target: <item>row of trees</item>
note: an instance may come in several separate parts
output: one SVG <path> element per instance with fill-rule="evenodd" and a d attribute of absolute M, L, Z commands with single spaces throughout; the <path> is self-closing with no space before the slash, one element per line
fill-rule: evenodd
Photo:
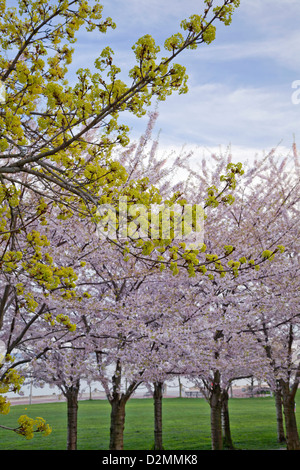
<path fill-rule="evenodd" d="M 82 0 L 19 0 L 18 13 L 1 2 L 0 76 L 6 91 L 5 103 L 1 103 L 0 124 L 1 267 L 0 338 L 7 347 L 1 367 L 1 393 L 20 390 L 25 366 L 29 366 L 34 378 L 61 386 L 68 403 L 68 449 L 75 449 L 78 393 L 81 378 L 101 380 L 111 407 L 110 449 L 122 449 L 126 402 L 142 382 L 153 387 L 156 404 L 155 448 L 162 447 L 161 388 L 165 380 L 176 375 L 185 376 L 204 386 L 211 406 L 212 449 L 222 448 L 221 414 L 226 408 L 226 394 L 231 380 L 251 373 L 268 381 L 277 393 L 285 413 L 287 447 L 293 449 L 300 448 L 293 405 L 299 379 L 299 367 L 293 358 L 293 346 L 299 329 L 298 216 L 299 170 L 295 147 L 292 158 L 278 159 L 272 153 L 244 170 L 227 156 L 212 156 L 198 167 L 193 155 L 180 156 L 170 165 L 157 157 L 157 143 L 150 140 L 155 117 L 151 118 L 147 131 L 138 144 L 129 144 L 127 127 L 119 122 L 119 114 L 125 110 L 141 117 L 154 97 L 161 101 L 174 91 L 187 92 L 185 68 L 173 62 L 178 54 L 214 39 L 216 20 L 228 25 L 239 0 L 224 0 L 219 7 L 212 1 L 204 0 L 204 14 L 192 16 L 181 23 L 182 33 L 177 33 L 166 40 L 164 46 L 168 56 L 159 58 L 159 48 L 149 35 L 140 38 L 133 48 L 137 64 L 130 71 L 130 86 L 118 79 L 120 69 L 113 63 L 113 51 L 106 47 L 95 60 L 96 74 L 81 68 L 75 87 L 70 86 L 66 79 L 77 31 L 84 25 L 88 31 L 98 30 L 102 33 L 115 25 L 110 18 L 102 20 L 102 6 L 97 2 L 92 6 Z M 184 209 L 185 204 L 202 205 L 205 213 L 204 242 L 193 248 L 175 237 L 178 213 L 170 213 L 170 237 L 163 237 L 164 225 L 158 223 L 160 232 L 154 240 L 149 234 L 148 215 L 141 215 L 142 208 L 150 209 L 154 203 L 171 209 L 175 203 Z M 99 210 L 105 203 L 115 208 L 118 236 L 121 231 L 119 201 L 122 196 L 128 200 L 127 221 L 135 228 L 124 241 L 120 236 L 99 237 L 99 228 L 105 217 Z M 49 433 L 46 422 L 22 416 L 14 430 L 30 438 L 35 431 Z M 1 396 L 0 413 L 9 412 L 8 399 Z M 198 227 L 194 216 L 192 227 L 196 234 Z M 147 238 L 138 236 L 146 230 Z M 123 378 L 128 386 L 122 388 Z"/>
<path fill-rule="evenodd" d="M 185 269 L 175 270 L 177 254 L 175 247 L 164 249 L 164 260 L 172 265 L 171 269 L 162 269 L 166 264 L 157 263 L 157 255 L 152 253 L 142 257 L 138 247 L 131 246 L 128 258 L 128 240 L 118 240 L 116 244 L 100 239 L 95 225 L 75 215 L 63 221 L 49 216 L 46 225 L 39 221 L 34 222 L 34 229 L 41 239 L 45 236 L 51 245 L 41 248 L 40 256 L 51 257 L 51 263 L 73 270 L 64 278 L 75 285 L 62 294 L 58 288 L 46 289 L 44 275 L 40 283 L 35 276 L 24 282 L 22 289 L 7 308 L 2 337 L 8 346 L 8 354 L 16 347 L 19 353 L 17 363 L 30 364 L 30 372 L 36 385 L 42 382 L 58 386 L 66 397 L 68 405 L 68 449 L 76 449 L 77 441 L 76 429 L 80 383 L 84 380 L 101 382 L 111 407 L 110 449 L 122 449 L 126 404 L 140 384 L 145 384 L 152 389 L 155 402 L 155 449 L 162 449 L 162 388 L 165 381 L 176 376 L 186 377 L 202 388 L 211 408 L 212 449 L 222 449 L 223 445 L 232 446 L 228 408 L 228 390 L 233 380 L 253 375 L 269 383 L 276 397 L 279 441 L 286 440 L 288 449 L 299 449 L 299 440 L 294 409 L 295 396 L 299 381 L 299 358 L 296 353 L 299 336 L 299 187 L 297 152 L 295 147 L 293 152 L 285 158 L 276 155 L 275 151 L 245 166 L 245 172 L 234 191 L 235 202 L 225 206 L 216 199 L 214 204 L 207 207 L 202 252 L 197 254 L 201 262 Z M 172 172 L 158 156 L 157 142 L 150 139 L 156 115 L 151 115 L 147 131 L 138 144 L 130 146 L 119 158 L 135 182 L 143 174 L 153 175 L 152 182 L 166 198 L 177 190 L 188 199 L 190 190 L 196 201 L 205 200 L 211 188 L 216 187 L 230 162 L 230 155 L 213 156 L 197 165 L 196 155 L 180 155 L 173 161 Z M 35 310 L 28 316 L 28 304 L 25 299 L 29 292 L 34 292 Z M 178 174 L 176 187 L 171 185 L 177 169 Z M 184 177 L 182 183 L 179 178 L 183 171 Z M 285 434 L 282 410 L 285 418 Z M 188 254 L 195 255 L 195 249 Z"/>

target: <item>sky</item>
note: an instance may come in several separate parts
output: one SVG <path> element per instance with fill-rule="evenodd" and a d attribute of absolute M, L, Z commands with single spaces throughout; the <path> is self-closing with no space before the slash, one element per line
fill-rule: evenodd
<path fill-rule="evenodd" d="M 294 140 L 300 147 L 300 4 L 299 0 L 241 0 L 241 5 L 235 12 L 230 27 L 216 22 L 217 32 L 215 41 L 209 45 L 200 45 L 197 50 L 185 51 L 177 57 L 177 62 L 185 66 L 189 77 L 189 94 L 179 95 L 175 93 L 164 102 L 160 102 L 158 108 L 159 115 L 154 132 L 160 133 L 160 149 L 176 150 L 182 148 L 195 149 L 197 154 L 202 156 L 213 151 L 224 151 L 230 147 L 234 161 L 248 159 L 277 147 L 281 153 L 289 152 Z M 203 12 L 203 1 L 199 0 L 113 0 L 103 0 L 103 15 L 112 17 L 118 26 L 104 35 L 95 33 L 81 33 L 75 47 L 76 51 L 72 67 L 93 67 L 94 60 L 104 47 L 108 45 L 113 48 L 115 64 L 122 68 L 121 78 L 129 84 L 127 72 L 136 63 L 132 46 L 143 34 L 151 34 L 165 55 L 163 45 L 166 38 L 180 30 L 180 21 L 192 14 Z M 130 115 L 124 115 L 121 120 L 130 126 L 132 139 L 138 138 L 145 129 L 148 117 L 139 119 Z"/>

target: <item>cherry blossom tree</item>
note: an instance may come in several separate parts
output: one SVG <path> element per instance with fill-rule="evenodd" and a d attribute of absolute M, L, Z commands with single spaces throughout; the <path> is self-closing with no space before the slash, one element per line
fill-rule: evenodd
<path fill-rule="evenodd" d="M 278 441 L 286 441 L 289 450 L 299 450 L 299 440 L 295 412 L 295 397 L 299 383 L 299 357 L 296 356 L 299 349 L 299 265 L 294 252 L 287 250 L 284 262 L 275 275 L 262 281 L 259 291 L 260 295 L 259 307 L 254 310 L 255 323 L 249 319 L 249 329 L 264 352 L 269 361 L 268 383 L 274 392 L 276 400 L 278 427 Z M 282 405 L 284 411 L 286 435 L 286 440 L 284 436 L 282 418 Z"/>
<path fill-rule="evenodd" d="M 37 229 L 42 222 L 39 217 L 33 216 L 32 201 L 28 194 L 24 191 L 17 207 L 11 211 L 14 215 L 11 221 L 13 229 L 8 236 L 3 235 L 2 243 L 3 249 L 1 260 L 0 286 L 1 290 L 0 324 L 1 328 L 0 334 L 1 340 L 5 346 L 5 359 L 1 364 L 1 394 L 11 391 L 19 391 L 23 380 L 17 370 L 21 364 L 31 360 L 26 356 L 20 360 L 14 359 L 14 354 L 22 344 L 39 337 L 39 325 L 50 319 L 52 307 L 49 302 L 49 293 L 55 291 L 60 300 L 74 294 L 74 283 L 76 276 L 72 268 L 55 263 L 48 250 L 49 244 L 46 236 Z M 72 329 L 71 321 L 61 312 L 56 321 L 58 325 L 64 324 L 63 329 Z M 1 397 L 1 413 L 7 413 L 9 409 L 9 403 L 6 397 Z M 27 436 L 33 437 L 31 430 L 33 425 L 29 419 Z M 26 422 L 24 416 L 22 422 L 22 433 L 26 435 Z M 18 228 L 22 226 L 22 231 Z"/>
<path fill-rule="evenodd" d="M 94 376 L 96 372 L 92 370 L 93 364 L 90 354 L 87 354 L 85 348 L 78 348 L 71 347 L 71 342 L 56 344 L 54 348 L 50 349 L 37 360 L 36 359 L 31 362 L 31 367 L 35 385 L 39 386 L 39 382 L 46 383 L 52 386 L 54 385 L 58 387 L 66 399 L 67 405 L 67 450 L 77 450 L 77 431 L 78 409 L 78 403 L 80 388 L 84 379 L 88 379 Z"/>
<path fill-rule="evenodd" d="M 276 157 L 273 152 L 244 172 L 245 183 L 240 185 L 235 192 L 235 203 L 221 214 L 215 213 L 218 217 L 217 226 L 226 226 L 226 235 L 242 266 L 247 263 L 247 256 L 242 256 L 242 251 L 251 253 L 249 263 L 257 266 L 250 273 L 240 269 L 238 276 L 231 281 L 231 287 L 224 278 L 222 283 L 215 277 L 213 283 L 221 305 L 227 312 L 223 320 L 222 309 L 219 315 L 223 322 L 215 330 L 215 339 L 226 338 L 226 316 L 234 319 L 227 337 L 231 337 L 233 331 L 244 333 L 250 324 L 252 330 L 257 333 L 261 345 L 267 352 L 271 346 L 270 342 L 273 332 L 282 337 L 279 341 L 284 349 L 287 358 L 291 358 L 291 341 L 287 341 L 285 330 L 290 331 L 291 320 L 297 325 L 299 318 L 297 292 L 298 267 L 296 255 L 299 251 L 296 242 L 299 238 L 298 210 L 299 192 L 299 184 L 297 160 L 292 160 L 298 155 L 294 154 L 285 159 Z M 222 370 L 217 367 L 207 384 L 213 384 L 210 397 L 217 396 L 221 397 L 220 382 L 220 373 L 227 369 L 225 363 Z M 205 232 L 207 243 L 220 243 L 218 236 L 223 232 L 216 230 L 212 216 L 207 223 Z M 217 429 L 216 446 L 222 446 L 220 428 L 221 398 L 212 403 L 218 406 Z M 293 404 L 294 393 L 298 386 L 297 365 L 293 368 L 295 380 L 290 392 L 290 400 Z M 255 257 L 262 250 L 265 262 L 259 264 L 255 264 Z M 282 251 L 285 246 L 285 254 L 272 260 L 274 250 Z M 266 381 L 268 367 L 263 371 L 256 370 L 255 375 L 262 374 Z M 290 417 L 291 425 L 291 434 L 295 435 L 295 420 Z M 270 351 L 265 361 L 259 362 L 270 366 Z M 287 366 L 291 359 L 288 359 L 284 368 L 282 364 L 278 369 L 282 373 Z M 296 325 L 292 330 L 295 335 L 298 330 Z M 260 358 L 261 352 L 257 351 L 256 356 Z M 283 276 L 287 276 L 287 280 L 283 283 Z M 268 245 L 271 249 L 263 250 Z M 291 416 L 291 412 L 287 411 L 287 415 Z M 262 339 L 263 331 L 266 336 Z M 210 227 L 214 228 L 210 234 Z M 220 286 L 219 293 L 216 286 Z M 294 408 L 290 405 L 288 409 Z"/>

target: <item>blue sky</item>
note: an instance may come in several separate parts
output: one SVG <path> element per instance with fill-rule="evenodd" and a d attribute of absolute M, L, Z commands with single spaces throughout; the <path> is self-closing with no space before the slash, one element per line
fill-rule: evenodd
<path fill-rule="evenodd" d="M 299 147 L 300 131 L 300 104 L 293 103 L 292 94 L 298 91 L 292 88 L 293 81 L 300 80 L 300 0 L 241 0 L 241 5 L 234 15 L 232 24 L 227 27 L 217 23 L 217 38 L 211 45 L 200 46 L 196 51 L 187 51 L 177 58 L 178 62 L 186 66 L 189 77 L 189 93 L 185 95 L 174 94 L 158 106 L 159 116 L 156 128 L 160 133 L 160 148 L 174 149 L 184 146 L 206 152 L 220 148 L 225 149 L 230 145 L 234 159 L 240 160 L 279 146 L 284 151 L 292 146 L 294 135 Z M 105 35 L 83 34 L 76 45 L 75 67 L 92 67 L 94 59 L 107 44 L 115 51 L 115 61 L 123 71 L 122 79 L 126 79 L 126 72 L 136 63 L 131 47 L 139 37 L 145 34 L 151 34 L 162 48 L 165 39 L 180 30 L 180 21 L 194 13 L 201 13 L 203 2 L 198 0 L 108 0 L 103 0 L 104 16 L 111 16 L 118 27 Z M 138 119 L 127 115 L 125 120 L 132 130 L 132 137 L 138 137 L 145 127 L 148 118 Z"/>

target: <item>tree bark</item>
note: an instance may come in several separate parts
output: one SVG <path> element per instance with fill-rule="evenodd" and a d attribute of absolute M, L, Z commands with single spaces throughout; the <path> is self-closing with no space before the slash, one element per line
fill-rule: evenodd
<path fill-rule="evenodd" d="M 67 401 L 67 418 L 68 422 L 67 429 L 67 450 L 77 450 L 77 428 L 78 408 L 78 404 L 79 384 L 68 388 L 65 394 Z"/>
<path fill-rule="evenodd" d="M 283 403 L 284 414 L 285 420 L 286 434 L 286 438 L 287 450 L 300 450 L 300 442 L 297 427 L 296 417 L 295 412 L 295 397 L 298 386 L 298 382 L 295 383 L 293 387 L 290 388 L 289 383 L 282 380 L 281 384 Z"/>
<path fill-rule="evenodd" d="M 222 421 L 221 414 L 222 408 L 221 397 L 220 378 L 220 374 L 218 370 L 214 374 L 214 380 L 212 386 L 210 397 L 211 417 L 211 432 L 212 446 L 212 450 L 223 450 L 222 435 Z"/>
<path fill-rule="evenodd" d="M 278 388 L 274 391 L 275 399 L 276 412 L 277 422 L 277 438 L 278 442 L 284 442 L 286 441 L 285 437 L 284 426 L 284 422 L 282 408 L 283 403 L 282 402 L 282 393 L 280 388 Z"/>
<path fill-rule="evenodd" d="M 120 397 L 118 393 L 110 402 L 111 406 L 110 437 L 110 441 L 109 450 L 123 450 L 123 440 L 125 424 L 125 408 L 127 400 L 124 395 Z"/>
<path fill-rule="evenodd" d="M 232 440 L 230 425 L 229 411 L 228 404 L 229 397 L 228 392 L 227 390 L 223 390 L 222 393 L 221 397 L 222 407 L 222 418 L 223 440 L 223 447 L 229 449 L 233 450 L 234 446 Z"/>
<path fill-rule="evenodd" d="M 111 406 L 110 429 L 110 441 L 109 450 L 123 450 L 123 444 L 125 424 L 125 410 L 126 404 L 128 400 L 132 395 L 138 386 L 139 386 L 140 382 L 134 382 L 130 383 L 128 387 L 126 385 L 126 389 L 125 393 L 121 393 L 121 385 L 122 369 L 121 362 L 117 361 L 114 375 L 112 379 L 113 388 L 112 393 L 107 395 Z"/>
<path fill-rule="evenodd" d="M 153 396 L 154 400 L 154 450 L 163 450 L 162 431 L 162 408 L 163 386 L 163 382 L 155 382 L 154 385 L 154 392 Z"/>

